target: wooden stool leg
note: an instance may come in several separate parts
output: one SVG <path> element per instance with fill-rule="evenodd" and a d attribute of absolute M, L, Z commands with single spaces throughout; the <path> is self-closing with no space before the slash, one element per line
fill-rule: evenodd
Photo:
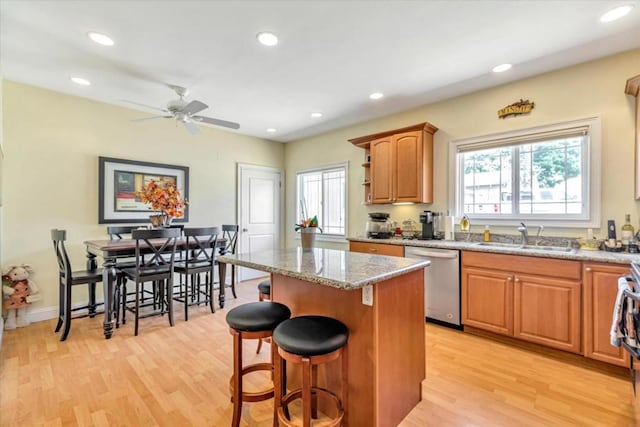
<path fill-rule="evenodd" d="M 341 397 L 344 414 L 343 421 L 343 426 L 346 427 L 348 423 L 348 390 L 349 386 L 348 379 L 348 354 L 347 350 L 348 346 L 346 343 L 343 348 L 341 357 L 342 361 L 341 376 L 342 374 L 341 391 Z"/>
<path fill-rule="evenodd" d="M 312 389 L 311 394 L 311 418 L 316 419 L 318 418 L 317 399 L 317 393 Z M 318 381 L 318 366 L 314 364 L 311 368 L 311 372 L 312 376 L 311 383 L 312 387 L 313 388 L 317 387 Z"/>
<path fill-rule="evenodd" d="M 310 360 L 306 356 L 302 360 L 302 403 L 303 427 L 311 427 L 311 377 L 312 377 Z"/>
<path fill-rule="evenodd" d="M 233 376 L 234 374 L 232 399 L 233 403 L 233 414 L 232 427 L 238 427 L 240 423 L 242 404 L 242 343 L 241 334 L 237 331 L 233 331 L 233 345 L 234 365 Z"/>
<path fill-rule="evenodd" d="M 282 359 L 279 355 L 275 343 L 272 343 L 271 348 L 271 353 L 272 361 L 274 368 L 273 374 L 274 390 L 274 412 L 273 427 L 279 427 L 278 414 L 278 409 L 282 404 L 283 388 L 282 379 L 283 381 L 282 375 L 283 367 L 282 363 Z"/>

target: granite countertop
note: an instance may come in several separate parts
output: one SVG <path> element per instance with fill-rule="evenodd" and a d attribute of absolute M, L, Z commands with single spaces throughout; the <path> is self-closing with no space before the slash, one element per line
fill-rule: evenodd
<path fill-rule="evenodd" d="M 374 239 L 362 237 L 349 237 L 348 241 L 375 243 L 416 247 L 452 249 L 505 254 L 530 256 L 572 260 L 622 264 L 629 264 L 633 261 L 640 261 L 640 254 L 619 253 L 613 252 L 581 250 L 572 249 L 569 251 L 564 251 L 557 247 L 558 251 L 543 247 L 537 248 L 530 247 L 526 248 L 521 248 L 516 245 L 511 245 L 499 246 L 501 243 L 495 243 L 495 245 L 477 242 L 434 240 L 414 240 L 392 239 Z"/>
<path fill-rule="evenodd" d="M 219 256 L 218 261 L 281 275 L 310 282 L 346 290 L 356 289 L 424 268 L 430 265 L 430 261 L 379 255 L 366 254 L 332 249 L 316 248 L 309 252 L 303 252 L 301 247 L 281 250 Z"/>

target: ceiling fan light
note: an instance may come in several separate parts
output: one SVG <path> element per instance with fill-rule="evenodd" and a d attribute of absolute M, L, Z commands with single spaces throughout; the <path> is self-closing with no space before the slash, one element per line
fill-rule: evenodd
<path fill-rule="evenodd" d="M 88 80 L 84 78 L 75 76 L 71 76 L 73 77 L 70 77 L 70 80 L 75 83 L 82 86 L 90 86 L 91 84 L 92 83 Z"/>
<path fill-rule="evenodd" d="M 634 5 L 628 4 L 630 5 L 625 5 L 614 8 L 605 13 L 600 17 L 600 21 L 604 23 L 612 22 L 621 18 L 625 16 L 633 9 Z"/>
<path fill-rule="evenodd" d="M 115 44 L 113 39 L 106 35 L 101 33 L 95 32 L 90 32 L 86 35 L 94 42 L 104 46 L 112 46 Z"/>
<path fill-rule="evenodd" d="M 257 34 L 257 38 L 260 43 L 266 46 L 274 46 L 278 44 L 278 37 L 274 34 L 270 32 L 261 32 Z"/>

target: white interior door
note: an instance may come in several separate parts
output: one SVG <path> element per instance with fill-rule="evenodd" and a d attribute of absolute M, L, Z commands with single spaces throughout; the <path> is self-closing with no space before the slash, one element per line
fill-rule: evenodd
<path fill-rule="evenodd" d="M 237 199 L 239 204 L 238 208 L 240 232 L 238 244 L 238 253 L 247 253 L 279 249 L 280 245 L 281 205 L 281 171 L 274 168 L 243 164 L 238 164 L 239 194 Z M 239 268 L 238 277 L 239 281 L 265 276 L 267 273 L 246 268 Z"/>

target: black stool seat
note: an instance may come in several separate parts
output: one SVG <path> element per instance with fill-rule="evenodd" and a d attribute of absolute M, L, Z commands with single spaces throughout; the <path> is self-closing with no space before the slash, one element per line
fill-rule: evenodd
<path fill-rule="evenodd" d="M 270 284 L 270 280 L 264 280 L 258 284 L 258 291 L 264 294 L 270 295 L 270 290 L 271 286 Z"/>
<path fill-rule="evenodd" d="M 226 321 L 230 327 L 236 330 L 244 332 L 251 332 L 271 330 L 275 329 L 278 324 L 290 318 L 291 312 L 289 308 L 280 303 L 267 301 L 243 304 L 227 312 Z"/>
<path fill-rule="evenodd" d="M 290 353 L 303 356 L 312 356 L 330 353 L 344 346 L 347 342 L 349 333 L 347 327 L 341 322 L 332 318 L 321 316 L 300 316 L 284 321 L 274 330 L 273 338 L 277 345 L 284 350 Z"/>

